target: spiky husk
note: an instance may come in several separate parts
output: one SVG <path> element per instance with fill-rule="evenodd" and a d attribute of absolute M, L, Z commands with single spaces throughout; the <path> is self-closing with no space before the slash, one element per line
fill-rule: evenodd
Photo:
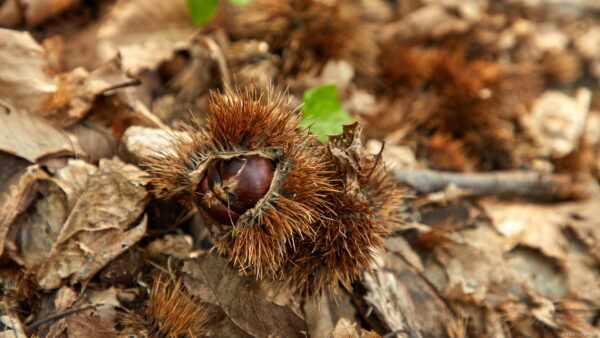
<path fill-rule="evenodd" d="M 382 80 L 390 88 L 393 101 L 382 108 L 380 113 L 387 115 L 385 120 L 376 115 L 370 123 L 378 129 L 388 128 L 388 133 L 403 128 L 407 137 L 401 141 L 407 144 L 411 138 L 419 145 L 415 148 L 426 150 L 425 156 L 430 160 L 432 165 L 440 169 L 462 171 L 504 169 L 513 168 L 518 164 L 514 153 L 515 127 L 518 123 L 518 109 L 521 104 L 526 105 L 540 90 L 539 73 L 532 69 L 522 74 L 492 59 L 471 55 L 464 43 L 454 42 L 438 47 L 429 47 L 425 41 L 403 42 L 392 41 L 383 46 L 381 60 L 385 75 Z M 382 123 L 377 121 L 385 121 L 386 126 L 379 128 Z M 376 136 L 386 138 L 385 132 Z M 521 73 L 526 67 L 520 67 Z M 431 141 L 432 136 L 438 138 Z"/>
<path fill-rule="evenodd" d="M 375 80 L 378 73 L 376 33 L 374 26 L 364 18 L 365 11 L 357 1 L 339 0 L 328 1 L 316 0 L 256 0 L 245 6 L 230 6 L 227 24 L 227 31 L 235 39 L 260 39 L 266 41 L 272 50 L 282 52 L 283 72 L 292 75 L 321 68 L 329 59 L 340 59 L 349 62 L 354 68 L 359 82 L 369 83 Z"/>
<path fill-rule="evenodd" d="M 288 107 L 283 97 L 268 91 L 263 93 L 249 90 L 242 92 L 212 93 L 211 112 L 204 123 L 188 130 L 189 137 L 174 137 L 174 151 L 160 153 L 147 163 L 156 193 L 163 197 L 181 195 L 188 203 L 194 199 L 194 191 L 208 163 L 216 158 L 225 158 L 250 154 L 259 154 L 274 161 L 276 169 L 270 189 L 255 207 L 245 212 L 235 225 L 225 225 L 209 222 L 216 241 L 215 249 L 241 271 L 257 276 L 287 281 L 297 293 L 312 294 L 337 288 L 340 283 L 348 287 L 361 271 L 373 263 L 374 256 L 382 247 L 381 234 L 385 234 L 391 219 L 387 213 L 398 205 L 399 195 L 385 174 L 380 158 L 363 155 L 356 125 L 327 145 L 317 141 L 313 135 L 299 129 L 299 114 Z"/>
<path fill-rule="evenodd" d="M 151 336 L 172 337 L 190 336 L 193 337 L 202 337 L 206 335 L 209 323 L 212 317 L 208 310 L 199 300 L 188 293 L 180 279 L 176 280 L 162 275 L 154 281 L 150 295 L 143 315 L 130 311 L 120 313 L 120 323 L 124 326 L 126 331 L 131 331 L 147 333 Z"/>

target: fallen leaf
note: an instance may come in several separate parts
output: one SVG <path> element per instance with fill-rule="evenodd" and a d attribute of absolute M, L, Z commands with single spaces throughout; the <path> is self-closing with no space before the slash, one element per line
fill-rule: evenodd
<path fill-rule="evenodd" d="M 439 337 L 443 336 L 458 337 L 463 330 L 461 321 L 428 281 L 398 253 L 386 252 L 381 258 L 380 266 L 372 273 L 367 273 L 362 284 L 366 290 L 364 297 L 366 304 L 371 307 L 384 326 L 386 332 L 402 331 L 405 335 L 421 337 L 434 336 Z"/>
<path fill-rule="evenodd" d="M 308 330 L 306 322 L 289 307 L 278 305 L 257 296 L 253 290 L 257 289 L 256 281 L 249 277 L 240 276 L 239 272 L 228 266 L 226 260 L 220 257 L 212 255 L 206 255 L 185 262 L 182 270 L 184 274 L 184 282 L 190 293 L 209 303 L 219 306 L 227 316 L 232 321 L 240 328 L 252 336 L 267 337 L 304 337 Z"/>
<path fill-rule="evenodd" d="M 363 329 L 357 329 L 357 323 L 351 321 L 346 318 L 340 318 L 337 322 L 336 326 L 332 331 L 330 337 L 335 338 L 377 338 L 382 337 L 376 333 L 371 331 L 367 331 Z"/>
<path fill-rule="evenodd" d="M 519 203 L 501 202 L 496 202 L 489 200 L 480 202 L 485 211 L 492 221 L 493 226 L 505 237 L 504 251 L 509 251 L 520 245 L 538 249 L 547 256 L 560 260 L 564 260 L 569 244 L 563 233 L 564 226 L 567 225 L 571 216 L 555 206 L 520 202 Z"/>
<path fill-rule="evenodd" d="M 2 112 L 0 106 L 0 128 L 3 132 L 0 135 L 0 150 L 11 153 L 35 163 L 41 159 L 46 158 L 62 156 L 85 155 L 78 142 L 71 134 L 55 127 L 45 120 L 22 111 Z"/>
<path fill-rule="evenodd" d="M 529 133 L 536 141 L 539 147 L 538 152 L 543 156 L 551 155 L 557 157 L 561 157 L 570 153 L 577 145 L 584 127 L 588 113 L 592 95 L 590 90 L 585 88 L 580 88 L 574 98 L 557 91 L 547 91 L 535 102 L 530 114 L 523 117 L 524 121 Z"/>
<path fill-rule="evenodd" d="M 96 314 L 103 320 L 109 323 L 114 323 L 116 318 L 115 308 L 121 307 L 120 302 L 117 297 L 120 291 L 113 286 L 103 290 L 90 290 L 90 291 L 86 298 L 91 304 L 103 304 L 96 308 Z"/>
<path fill-rule="evenodd" d="M 55 193 L 40 201 L 36 204 L 38 208 L 48 208 L 53 206 L 65 212 L 56 214 L 57 220 L 53 222 L 53 234 L 45 240 L 35 240 L 37 234 L 45 234 L 49 225 L 42 220 L 36 221 L 35 212 L 21 228 L 21 242 L 28 243 L 27 250 L 37 252 L 37 258 L 28 260 L 25 264 L 35 272 L 39 286 L 48 290 L 57 287 L 63 279 L 70 278 L 71 283 L 87 280 L 113 259 L 141 239 L 145 233 L 147 220 L 142 213 L 147 202 L 146 180 L 142 171 L 137 168 L 115 160 L 101 160 L 98 171 L 92 174 L 78 196 L 74 205 L 70 208 L 67 195 L 61 190 L 54 188 Z M 78 183 L 72 182 L 71 192 L 78 190 L 72 188 Z M 48 255 L 40 262 L 40 255 Z M 60 220 L 66 217 L 63 225 Z M 52 247 L 47 252 L 49 243 Z M 28 251 L 25 256 L 33 254 Z"/>
<path fill-rule="evenodd" d="M 184 234 L 168 234 L 163 237 L 155 240 L 150 243 L 146 248 L 147 251 L 150 256 L 155 256 L 160 254 L 173 256 L 182 259 L 188 258 L 192 250 L 192 242 L 193 240 L 191 236 Z"/>
<path fill-rule="evenodd" d="M 0 257 L 3 255 L 5 240 L 9 230 L 10 225 L 14 222 L 15 218 L 28 207 L 30 203 L 34 198 L 32 186 L 39 176 L 31 173 L 31 171 L 35 171 L 34 167 L 28 170 L 31 163 L 13 155 L 0 151 L 0 168 L 4 168 L 0 172 Z"/>
<path fill-rule="evenodd" d="M 57 83 L 54 72 L 51 68 L 46 52 L 32 37 L 29 32 L 21 32 L 0 28 L 0 64 L 3 64 L 0 68 L 0 104 L 4 105 L 8 104 L 9 111 L 18 110 L 35 111 L 45 103 L 57 89 Z"/>
<path fill-rule="evenodd" d="M 81 120 L 90 109 L 95 98 L 111 90 L 131 84 L 135 82 L 125 74 L 122 67 L 120 58 L 116 57 L 101 66 L 90 73 L 82 68 L 77 68 L 68 73 L 59 74 L 56 76 L 57 84 L 57 89 L 40 108 L 39 112 L 32 111 L 39 114 L 58 125 L 64 127 L 70 126 Z"/>
<path fill-rule="evenodd" d="M 97 69 L 90 73 L 82 68 L 77 68 L 67 73 L 57 74 L 52 67 L 48 54 L 31 36 L 29 32 L 19 32 L 0 28 L 0 39 L 1 43 L 0 56 L 0 63 L 4 65 L 0 70 L 0 103 L 10 112 L 20 111 L 45 117 L 61 126 L 69 126 L 80 120 L 90 109 L 94 99 L 109 90 L 127 85 L 133 82 L 122 69 L 120 60 L 117 56 L 108 60 Z"/>
<path fill-rule="evenodd" d="M 333 331 L 337 330 L 341 322 L 347 323 L 355 329 L 351 332 L 356 332 L 355 324 L 345 318 L 355 318 L 356 314 L 356 310 L 352 305 L 350 297 L 347 293 L 343 293 L 336 297 L 324 296 L 306 299 L 304 306 L 304 311 L 309 330 L 309 336 L 315 338 L 327 338 L 331 337 Z M 334 337 L 337 337 L 334 332 Z"/>
<path fill-rule="evenodd" d="M 168 131 L 154 128 L 150 128 L 138 126 L 131 126 L 124 133 L 121 144 L 123 155 L 126 159 L 135 163 L 140 163 L 147 159 L 149 155 L 154 155 L 158 153 L 168 153 L 172 147 L 172 141 L 173 137 L 188 137 L 186 133 L 175 131 Z"/>

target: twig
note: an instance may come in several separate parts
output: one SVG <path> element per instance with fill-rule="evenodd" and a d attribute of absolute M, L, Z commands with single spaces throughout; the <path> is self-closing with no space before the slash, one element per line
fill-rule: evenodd
<path fill-rule="evenodd" d="M 528 171 L 504 171 L 485 173 L 458 173 L 429 170 L 416 170 L 412 171 L 402 170 L 396 170 L 392 173 L 396 179 L 421 193 L 426 194 L 441 191 L 452 185 L 464 191 L 464 195 L 471 196 L 478 196 L 495 195 L 507 197 L 522 197 L 547 200 L 561 200 L 579 198 L 586 196 L 583 185 L 568 174 L 551 174 Z"/>
<path fill-rule="evenodd" d="M 134 86 L 138 86 L 142 84 L 141 80 L 137 79 L 132 79 L 130 81 L 114 85 L 107 88 L 102 91 L 105 92 Z"/>
<path fill-rule="evenodd" d="M 399 329 L 388 333 L 381 337 L 384 338 L 391 338 L 395 337 L 399 334 L 402 333 L 409 334 L 409 331 L 408 331 L 404 329 Z"/>
<path fill-rule="evenodd" d="M 28 336 L 32 334 L 38 327 L 48 322 L 55 320 L 61 319 L 70 315 L 87 310 L 92 308 L 94 309 L 105 304 L 101 303 L 95 303 L 97 304 L 92 304 L 78 308 L 64 311 L 60 313 L 49 316 L 45 318 L 32 323 L 26 327 L 25 331 Z"/>
<path fill-rule="evenodd" d="M 231 79 L 231 75 L 229 72 L 226 60 L 223 52 L 219 45 L 215 41 L 209 37 L 203 35 L 199 35 L 199 40 L 206 45 L 211 54 L 212 59 L 216 61 L 223 80 L 223 83 L 226 88 L 231 88 L 232 81 Z"/>

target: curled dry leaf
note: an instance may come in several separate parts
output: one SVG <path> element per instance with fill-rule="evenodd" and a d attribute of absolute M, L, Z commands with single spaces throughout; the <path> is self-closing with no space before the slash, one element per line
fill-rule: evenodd
<path fill-rule="evenodd" d="M 346 318 L 340 318 L 331 333 L 331 338 L 380 338 L 381 336 L 374 332 L 356 328 L 357 324 L 352 322 Z"/>
<path fill-rule="evenodd" d="M 93 101 L 97 96 L 114 89 L 134 83 L 125 73 L 121 67 L 121 60 L 117 57 L 100 66 L 100 67 L 89 73 L 82 68 L 77 68 L 70 72 L 57 75 L 57 89 L 47 101 L 40 107 L 41 111 L 38 113 L 57 124 L 64 127 L 72 125 L 81 119 L 91 109 Z"/>
<path fill-rule="evenodd" d="M 56 74 L 49 61 L 47 52 L 26 32 L 18 32 L 4 29 L 0 29 L 0 39 L 4 48 L 0 49 L 0 62 L 4 65 L 0 70 L 0 102 L 8 112 L 23 111 L 35 115 L 44 116 L 60 126 L 69 126 L 80 120 L 90 110 L 93 100 L 98 96 L 111 89 L 126 85 L 132 82 L 121 69 L 121 62 L 119 58 L 114 58 L 91 73 L 82 68 L 77 68 L 68 73 Z"/>
<path fill-rule="evenodd" d="M 87 280 L 114 258 L 134 244 L 144 235 L 146 228 L 146 218 L 142 213 L 147 201 L 146 182 L 141 171 L 114 158 L 114 160 L 101 160 L 97 173 L 77 161 L 70 165 L 80 167 L 64 169 L 61 176 L 49 181 L 46 196 L 36 203 L 32 213 L 21 218 L 20 231 L 21 254 L 27 267 L 34 273 L 41 288 L 50 289 L 57 287 L 63 279 L 70 278 L 71 283 Z M 75 178 L 71 181 L 61 181 L 65 178 Z M 50 214 L 54 215 L 52 219 L 43 217 Z M 90 174 L 89 178 L 84 178 L 85 174 Z M 58 187 L 65 186 L 65 191 Z"/>
<path fill-rule="evenodd" d="M 204 301 L 218 306 L 233 323 L 247 333 L 255 337 L 267 337 L 271 336 L 286 337 L 304 337 L 308 329 L 305 321 L 288 306 L 282 306 L 257 296 L 258 283 L 252 278 L 241 276 L 237 270 L 231 268 L 224 259 L 217 256 L 208 255 L 186 261 L 183 266 L 184 280 L 186 286 L 190 293 L 200 298 Z"/>
<path fill-rule="evenodd" d="M 146 248 L 147 251 L 150 256 L 156 256 L 160 254 L 172 256 L 176 257 L 180 259 L 184 259 L 189 257 L 192 250 L 192 237 L 188 235 L 182 234 L 166 234 L 163 238 L 159 238 L 151 242 Z"/>
<path fill-rule="evenodd" d="M 553 91 L 547 91 L 535 102 L 531 114 L 524 117 L 524 123 L 528 127 L 528 131 L 537 142 L 539 147 L 539 151 L 542 156 L 551 155 L 557 157 L 565 156 L 578 146 L 581 134 L 583 131 L 586 121 L 592 96 L 591 90 L 584 88 L 580 88 L 577 92 L 576 97 L 573 98 L 561 92 Z"/>
<path fill-rule="evenodd" d="M 3 255 L 5 240 L 11 225 L 17 216 L 26 209 L 34 197 L 32 186 L 36 179 L 47 176 L 40 171 L 38 166 L 29 168 L 31 163 L 13 155 L 0 151 L 0 168 L 4 168 L 0 172 L 0 257 Z"/>

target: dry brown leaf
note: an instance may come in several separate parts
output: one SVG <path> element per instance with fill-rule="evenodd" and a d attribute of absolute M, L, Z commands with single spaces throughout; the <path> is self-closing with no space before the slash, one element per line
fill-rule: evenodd
<path fill-rule="evenodd" d="M 192 244 L 193 239 L 190 235 L 182 234 L 168 234 L 163 237 L 155 240 L 150 243 L 146 248 L 148 254 L 152 257 L 160 254 L 172 256 L 182 259 L 188 258 L 192 250 Z"/>
<path fill-rule="evenodd" d="M 6 237 L 9 231 L 10 226 L 18 215 L 25 210 L 34 197 L 32 186 L 37 179 L 46 175 L 40 172 L 39 167 L 35 166 L 28 169 L 31 163 L 20 158 L 0 151 L 0 168 L 4 168 L 0 172 L 0 257 L 2 256 Z"/>
<path fill-rule="evenodd" d="M 37 180 L 36 193 L 43 197 L 36 201 L 26 215 L 21 216 L 13 226 L 18 230 L 19 252 L 16 259 L 26 266 L 31 268 L 44 261 L 47 257 L 70 212 L 74 207 L 87 184 L 88 179 L 97 172 L 97 168 L 80 160 L 70 161 L 66 167 L 58 171 L 53 180 L 37 167 L 29 174 L 33 179 Z"/>
<path fill-rule="evenodd" d="M 425 276 L 447 300 L 470 315 L 472 333 L 478 335 L 491 332 L 492 328 L 507 325 L 511 334 L 531 336 L 544 332 L 583 332 L 586 326 L 573 324 L 588 321 L 600 299 L 597 282 L 600 278 L 600 272 L 595 268 L 600 260 L 593 256 L 595 239 L 581 240 L 590 234 L 589 230 L 598 227 L 595 215 L 599 200 L 542 205 L 520 202 L 509 203 L 488 200 L 480 202 L 491 221 L 492 225 L 479 221 L 472 227 L 462 229 L 455 234 L 461 237 L 454 245 L 433 249 L 435 259 L 426 260 Z M 579 303 L 577 310 L 569 308 L 567 303 L 575 301 Z M 483 318 L 481 311 L 488 312 Z"/>
<path fill-rule="evenodd" d="M 101 160 L 99 169 L 86 180 L 81 177 L 88 168 L 81 166 L 78 180 L 67 183 L 62 182 L 63 186 L 71 185 L 67 190 L 70 196 L 54 182 L 48 184 L 48 195 L 37 202 L 33 213 L 22 219 L 20 241 L 24 245 L 21 249 L 25 265 L 34 271 L 39 285 L 46 290 L 57 287 L 63 279 L 70 278 L 71 283 L 87 280 L 114 258 L 138 241 L 145 233 L 147 219 L 142 213 L 147 201 L 146 180 L 142 171 L 137 168 L 115 160 Z M 45 219 L 42 215 L 54 215 L 52 219 Z M 64 173 L 62 178 L 70 176 Z M 74 174 L 75 169 L 69 171 Z"/>
<path fill-rule="evenodd" d="M 561 157 L 570 153 L 577 145 L 586 122 L 592 95 L 591 90 L 584 88 L 580 88 L 577 92 L 576 97 L 573 98 L 561 92 L 555 91 L 547 91 L 535 102 L 530 115 L 523 116 L 524 123 L 527 127 L 530 134 L 535 140 L 539 147 L 538 152 L 543 156 L 551 155 L 557 157 Z"/>
<path fill-rule="evenodd" d="M 249 277 L 241 276 L 238 271 L 231 268 L 223 258 L 211 255 L 205 255 L 193 260 L 186 261 L 183 267 L 185 285 L 191 294 L 199 297 L 204 301 L 220 307 L 229 319 L 248 334 L 261 337 L 304 337 L 308 330 L 307 323 L 288 306 L 282 306 L 259 297 L 255 292 L 259 287 L 258 282 Z"/>
<path fill-rule="evenodd" d="M 356 310 L 352 305 L 350 297 L 347 293 L 342 293 L 334 298 L 324 296 L 306 299 L 304 306 L 304 311 L 309 330 L 309 336 L 315 338 L 330 338 L 333 332 L 337 329 L 341 322 L 347 323 L 355 329 L 351 332 L 356 332 L 355 323 L 350 322 L 346 318 L 356 318 Z M 334 337 L 337 337 L 334 332 Z"/>
<path fill-rule="evenodd" d="M 367 291 L 364 300 L 373 310 L 383 323 L 385 330 L 390 331 L 404 330 L 402 334 L 415 337 L 442 336 L 458 337 L 462 331 L 462 322 L 427 280 L 412 266 L 402 257 L 400 252 L 386 252 L 381 259 L 381 266 L 373 273 L 366 274 L 363 284 Z"/>
<path fill-rule="evenodd" d="M 0 29 L 0 38 L 4 48 L 0 49 L 0 62 L 3 66 L 0 70 L 0 104 L 9 112 L 21 111 L 45 117 L 53 121 L 56 125 L 69 126 L 80 120 L 90 109 L 93 101 L 96 97 L 108 91 L 132 83 L 131 79 L 122 71 L 120 59 L 117 57 L 109 60 L 91 73 L 82 68 L 77 68 L 68 73 L 57 74 L 50 63 L 48 53 L 31 37 L 31 33 Z"/>
<path fill-rule="evenodd" d="M 35 111 L 30 111 L 39 114 L 54 122 L 54 124 L 64 127 L 72 125 L 83 118 L 86 113 L 91 109 L 94 99 L 98 96 L 113 89 L 118 88 L 133 83 L 133 82 L 124 72 L 121 67 L 121 60 L 117 57 L 102 65 L 90 73 L 82 68 L 77 68 L 68 73 L 60 74 L 56 76 L 57 84 L 57 89 L 41 107 L 39 112 Z"/>
<path fill-rule="evenodd" d="M 98 43 L 97 50 L 100 60 L 111 60 L 117 52 L 121 55 L 124 69 L 130 74 L 136 75 L 145 69 L 154 70 L 163 61 L 171 57 L 176 49 L 182 49 L 188 46 L 190 40 L 198 30 L 191 22 L 185 1 L 181 0 L 172 1 L 150 0 L 137 0 L 133 1 L 119 1 L 108 14 L 98 32 Z"/>
<path fill-rule="evenodd" d="M 63 285 L 52 297 L 48 297 L 44 300 L 53 304 L 42 308 L 46 310 L 38 314 L 38 321 L 57 314 L 65 313 L 66 311 L 80 309 L 87 307 L 87 309 L 73 313 L 61 318 L 42 325 L 36 332 L 37 336 L 52 337 L 90 337 L 94 338 L 107 337 L 115 337 L 115 330 L 112 324 L 99 315 L 97 308 L 89 306 L 90 304 L 84 300 L 79 298 L 78 292 L 71 288 Z"/>
<path fill-rule="evenodd" d="M 121 146 L 122 156 L 128 160 L 136 163 L 140 163 L 145 160 L 151 155 L 156 154 L 158 149 L 161 152 L 170 152 L 169 148 L 172 148 L 172 139 L 176 134 L 176 137 L 188 137 L 186 133 L 182 132 L 161 130 L 161 129 L 143 127 L 139 126 L 130 126 L 125 132 L 122 139 Z"/>
<path fill-rule="evenodd" d="M 105 121 L 86 119 L 70 127 L 69 131 L 77 140 L 81 148 L 89 157 L 93 161 L 102 158 L 110 158 L 117 155 L 118 149 L 118 142 L 114 133 L 113 130 L 107 127 Z"/>
<path fill-rule="evenodd" d="M 17 155 L 33 163 L 38 161 L 43 158 L 55 157 L 69 155 L 85 155 L 78 142 L 70 133 L 56 128 L 46 121 L 38 117 L 28 114 L 23 111 L 16 111 L 6 112 L 0 107 L 0 137 L 0 150 Z"/>
<path fill-rule="evenodd" d="M 584 203 L 579 203 L 569 204 L 565 206 L 565 213 L 569 213 L 571 220 L 568 228 L 572 229 L 579 240 L 588 247 L 588 252 L 595 256 L 600 261 L 600 220 L 598 217 L 598 210 L 600 210 L 600 201 L 596 200 L 592 200 Z"/>
<path fill-rule="evenodd" d="M 544 205 L 527 203 L 521 202 L 517 203 L 503 202 L 497 202 L 490 200 L 480 202 L 487 215 L 492 219 L 492 224 L 504 237 L 504 250 L 509 251 L 520 245 L 538 249 L 547 256 L 560 260 L 565 259 L 569 244 L 567 239 L 564 235 L 563 230 L 571 218 L 569 214 L 552 205 Z"/>
<path fill-rule="evenodd" d="M 367 331 L 363 329 L 357 329 L 357 323 L 352 322 L 346 318 L 340 318 L 337 322 L 336 326 L 332 331 L 330 337 L 335 338 L 377 338 L 382 337 L 376 333 L 371 331 Z"/>
<path fill-rule="evenodd" d="M 22 110 L 34 112 L 44 104 L 57 89 L 57 83 L 54 72 L 47 58 L 46 52 L 33 38 L 29 32 L 21 32 L 5 29 L 0 29 L 0 66 L 0 104 L 7 107 L 9 111 Z"/>
<path fill-rule="evenodd" d="M 15 242 L 18 243 L 19 252 L 18 259 L 26 267 L 31 268 L 45 261 L 64 224 L 69 214 L 69 209 L 67 197 L 57 184 L 47 178 L 46 180 L 38 181 L 37 193 L 43 197 L 36 201 L 26 214 L 21 216 L 16 223 L 12 226 L 20 231 L 19 232 Z"/>
<path fill-rule="evenodd" d="M 115 308 L 121 307 L 121 303 L 118 299 L 119 292 L 121 291 L 113 286 L 109 287 L 109 288 L 101 290 L 90 290 L 86 298 L 91 304 L 104 304 L 96 307 L 96 314 L 105 321 L 109 323 L 114 323 L 116 318 Z"/>

